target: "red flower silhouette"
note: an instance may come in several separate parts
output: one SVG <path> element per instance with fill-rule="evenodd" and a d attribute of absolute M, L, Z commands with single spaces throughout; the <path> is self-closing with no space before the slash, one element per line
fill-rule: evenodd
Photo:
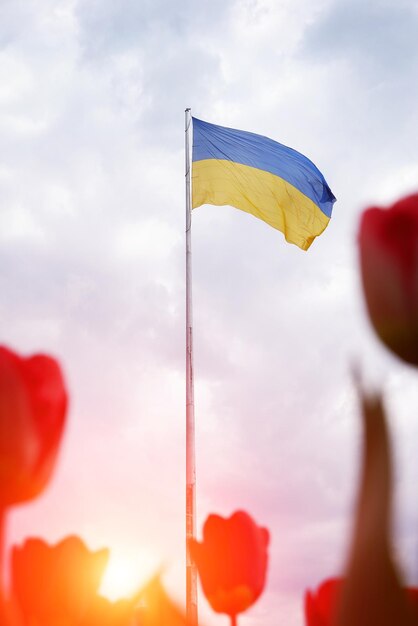
<path fill-rule="evenodd" d="M 13 623 L 23 626 L 133 626 L 137 623 L 135 617 L 135 607 L 137 596 L 112 602 L 100 596 L 97 591 L 110 554 L 106 548 L 92 553 L 77 536 L 69 536 L 53 547 L 42 540 L 31 538 L 20 547 L 14 547 L 12 554 L 12 567 L 13 599 L 17 618 Z"/>
<path fill-rule="evenodd" d="M 59 365 L 53 358 L 43 355 L 38 355 L 27 358 L 22 358 L 5 347 L 0 347 L 0 508 L 31 499 L 40 493 L 46 485 L 52 473 L 64 427 L 67 404 L 67 395 Z"/>
<path fill-rule="evenodd" d="M 233 617 L 250 607 L 259 597 L 265 585 L 267 562 L 267 548 L 269 541 L 269 534 L 267 529 L 257 526 L 250 516 L 241 510 L 233 514 L 228 520 L 216 515 L 211 515 L 207 518 L 203 530 L 203 543 L 193 541 L 190 546 L 192 557 L 196 563 L 205 596 L 215 611 L 228 614 Z"/>
<path fill-rule="evenodd" d="M 364 212 L 360 223 L 359 240 L 362 281 L 369 315 L 375 330 L 386 346 L 406 362 L 418 365 L 418 193 L 400 200 L 388 209 L 373 207 Z"/>
<path fill-rule="evenodd" d="M 75 536 L 65 538 L 55 546 L 51 546 L 40 539 L 31 538 L 20 547 L 14 547 L 12 554 L 12 573 L 13 595 L 22 615 L 24 624 L 39 624 L 39 626 L 55 626 L 59 624 L 79 624 L 86 615 L 96 597 L 98 587 L 108 560 L 108 550 L 104 549 L 94 553 L 89 551 L 81 540 Z"/>
<path fill-rule="evenodd" d="M 336 610 L 338 595 L 341 592 L 342 579 L 333 578 L 325 581 L 321 584 L 316 592 L 307 591 L 305 595 L 305 613 L 307 626 L 330 626 L 333 622 Z"/>
<path fill-rule="evenodd" d="M 92 553 L 78 536 L 69 536 L 53 547 L 40 539 L 31 538 L 20 547 L 14 547 L 12 554 L 12 594 L 9 603 L 6 626 L 185 626 L 186 620 L 184 613 L 172 602 L 165 592 L 158 576 L 129 597 L 112 602 L 97 593 L 109 556 L 107 548 Z"/>
<path fill-rule="evenodd" d="M 305 617 L 307 626 L 339 626 L 341 617 L 337 612 L 344 584 L 343 578 L 332 578 L 321 583 L 316 592 L 307 591 L 305 597 Z M 404 590 L 404 596 L 405 606 L 409 606 L 409 621 L 405 622 L 397 622 L 392 625 L 397 626 L 405 623 L 409 626 L 416 626 L 418 623 L 418 588 L 408 588 Z M 364 604 L 364 611 L 367 612 L 367 604 Z M 386 590 L 391 593 L 390 589 Z M 374 622 L 369 623 L 374 625 Z"/>
<path fill-rule="evenodd" d="M 393 476 L 390 437 L 381 394 L 372 395 L 364 393 L 357 379 L 361 404 L 363 435 L 362 463 L 351 542 L 343 580 L 330 581 L 321 586 L 316 594 L 308 593 L 306 597 L 305 612 L 307 626 L 418 626 L 418 589 L 405 589 L 399 569 L 393 556 L 392 535 L 392 502 Z"/>

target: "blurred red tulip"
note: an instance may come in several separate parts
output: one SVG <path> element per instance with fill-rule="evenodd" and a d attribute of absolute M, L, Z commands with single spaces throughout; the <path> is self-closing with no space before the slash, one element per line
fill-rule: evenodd
<path fill-rule="evenodd" d="M 0 508 L 28 500 L 39 494 L 47 484 L 53 470 L 65 422 L 67 403 L 67 396 L 61 371 L 57 362 L 50 357 L 43 355 L 22 358 L 5 347 L 0 347 Z"/>
<path fill-rule="evenodd" d="M 400 200 L 388 209 L 373 207 L 364 212 L 360 223 L 359 238 L 361 271 L 364 292 L 369 315 L 375 330 L 385 345 L 406 362 L 418 365 L 418 193 Z"/>
<path fill-rule="evenodd" d="M 104 549 L 92 553 L 76 535 L 66 538 L 53 547 L 42 540 L 31 538 L 20 547 L 14 547 L 12 553 L 12 580 L 13 596 L 22 615 L 24 625 L 54 626 L 58 624 L 79 625 L 87 614 L 96 598 L 99 585 L 108 560 L 108 550 Z"/>
<path fill-rule="evenodd" d="M 53 547 L 39 539 L 31 538 L 20 547 L 14 547 L 12 553 L 12 592 L 8 603 L 6 617 L 0 624 L 7 626 L 185 626 L 186 622 L 185 616 L 171 601 L 163 589 L 158 577 L 153 579 L 141 589 L 129 597 L 112 602 L 98 594 L 98 590 L 109 556 L 107 548 L 91 553 L 78 536 L 69 536 Z"/>
<path fill-rule="evenodd" d="M 185 612 L 176 605 L 167 594 L 162 585 L 159 574 L 150 580 L 139 593 L 137 597 L 140 601 L 139 607 L 136 612 L 138 626 L 187 626 L 187 622 Z"/>
<path fill-rule="evenodd" d="M 363 391 L 358 378 L 357 383 L 359 391 L 363 429 L 363 440 L 362 463 L 352 539 L 337 613 L 336 626 L 369 626 L 375 624 L 381 626 L 409 626 L 417 624 L 418 615 L 414 613 L 410 599 L 404 588 L 401 575 L 393 554 L 392 529 L 392 506 L 393 476 L 391 442 L 381 394 L 368 394 Z"/>
<path fill-rule="evenodd" d="M 305 605 L 306 625 L 313 626 L 418 626 L 417 590 L 404 588 L 401 575 L 393 555 L 392 536 L 392 502 L 393 480 L 391 445 L 383 402 L 380 394 L 368 395 L 362 389 L 357 375 L 357 383 L 359 390 L 363 431 L 362 463 L 351 545 L 341 586 L 335 582 L 319 590 L 316 595 L 308 593 Z"/>
<path fill-rule="evenodd" d="M 216 515 L 211 515 L 207 518 L 203 530 L 203 542 L 192 541 L 190 548 L 192 557 L 197 566 L 204 593 L 212 607 L 217 612 L 225 613 L 233 617 L 249 608 L 258 598 L 262 592 L 265 584 L 268 555 L 267 548 L 269 541 L 269 534 L 267 529 L 257 526 L 250 516 L 241 510 L 233 514 L 228 520 Z"/>
<path fill-rule="evenodd" d="M 340 618 L 337 613 L 337 609 L 339 604 L 344 583 L 342 578 L 327 579 L 321 584 L 316 592 L 307 591 L 305 597 L 305 620 L 306 626 L 337 626 L 340 622 Z M 409 588 L 405 590 L 405 602 L 409 606 L 410 614 L 410 619 L 409 626 L 415 626 L 418 622 L 418 588 Z M 393 626 L 399 626 L 397 621 Z M 367 604 L 364 609 L 367 610 Z"/>
<path fill-rule="evenodd" d="M 307 591 L 305 595 L 305 617 L 307 626 L 331 626 L 335 617 L 338 595 L 341 592 L 342 579 L 333 578 L 325 581 L 321 584 L 316 592 Z"/>

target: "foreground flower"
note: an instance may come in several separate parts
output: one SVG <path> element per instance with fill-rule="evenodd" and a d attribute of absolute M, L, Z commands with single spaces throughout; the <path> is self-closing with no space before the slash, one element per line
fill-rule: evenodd
<path fill-rule="evenodd" d="M 418 365 L 418 193 L 400 200 L 388 209 L 374 207 L 364 211 L 360 225 L 359 237 L 361 272 L 364 291 L 368 312 L 372 323 L 378 335 L 388 348 L 408 363 Z"/>
<path fill-rule="evenodd" d="M 204 593 L 212 607 L 217 612 L 225 613 L 234 618 L 239 613 L 250 607 L 258 598 L 262 592 L 265 584 L 267 564 L 267 548 L 269 541 L 269 534 L 267 529 L 257 526 L 250 516 L 241 510 L 233 514 L 228 520 L 216 515 L 211 515 L 207 518 L 203 530 L 203 542 L 192 541 L 190 548 L 193 559 L 197 566 Z"/>
<path fill-rule="evenodd" d="M 13 548 L 12 557 L 12 591 L 8 609 L 8 617 L 2 622 L 9 626 L 139 626 L 135 611 L 143 590 L 127 598 L 112 602 L 98 594 L 98 589 L 109 558 L 109 551 L 105 548 L 92 553 L 79 537 L 71 536 L 52 546 L 40 539 L 29 538 L 22 546 Z"/>
<path fill-rule="evenodd" d="M 391 519 L 392 489 L 392 463 L 390 441 L 381 395 L 369 396 L 360 389 L 361 408 L 363 427 L 363 442 L 362 465 L 351 546 L 341 586 L 334 583 L 333 589 L 329 588 L 327 599 L 320 589 L 317 595 L 308 594 L 305 606 L 306 622 L 308 626 L 418 626 L 417 589 L 405 590 L 402 580 L 393 556 Z"/>
<path fill-rule="evenodd" d="M 67 403 L 67 395 L 59 365 L 53 358 L 43 355 L 38 355 L 27 358 L 23 358 L 6 348 L 0 346 L 0 508 L 26 501 L 38 495 L 45 487 L 53 471 L 65 422 Z"/>
<path fill-rule="evenodd" d="M 342 580 L 334 578 L 326 580 L 321 584 L 316 592 L 308 591 L 305 596 L 305 613 L 307 626 L 330 626 L 334 623 L 338 598 L 341 591 Z"/>
<path fill-rule="evenodd" d="M 172 601 L 163 588 L 159 574 L 149 581 L 141 591 L 137 595 L 140 601 L 140 606 L 136 612 L 138 626 L 187 626 L 187 622 L 185 612 L 181 609 Z"/>
<path fill-rule="evenodd" d="M 109 555 L 106 549 L 91 553 L 76 535 L 66 538 L 56 545 L 52 547 L 40 539 L 29 539 L 20 547 L 14 547 L 12 554 L 12 577 L 13 595 L 24 625 L 49 626 L 80 624 L 92 608 Z"/>
<path fill-rule="evenodd" d="M 12 554 L 12 588 L 10 597 L 0 622 L 1 626 L 187 626 L 185 613 L 167 595 L 161 583 L 159 575 L 155 576 L 144 586 L 130 596 L 113 602 L 99 595 L 98 590 L 109 556 L 109 550 L 103 549 L 93 552 L 88 549 L 80 538 L 71 535 L 52 547 L 40 539 L 31 538 L 19 547 L 14 547 Z"/>
<path fill-rule="evenodd" d="M 334 578 L 323 581 L 316 592 L 311 591 L 307 591 L 305 598 L 305 617 L 307 626 L 335 626 L 339 624 L 341 618 L 338 616 L 337 611 L 341 598 L 341 594 L 344 583 L 343 579 Z M 416 626 L 418 623 L 418 588 L 404 588 L 405 597 L 408 607 L 410 621 L 406 623 L 410 626 Z M 397 622 L 392 626 L 399 626 Z"/>
<path fill-rule="evenodd" d="M 135 617 L 135 613 L 134 609 L 136 602 L 136 598 L 122 599 L 112 602 L 106 598 L 97 595 L 94 599 L 84 617 L 76 626 L 138 626 L 138 622 Z M 145 626 L 141 621 L 139 626 Z"/>

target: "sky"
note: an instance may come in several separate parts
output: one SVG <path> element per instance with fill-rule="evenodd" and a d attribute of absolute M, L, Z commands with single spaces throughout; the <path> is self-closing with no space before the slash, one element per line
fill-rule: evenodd
<path fill-rule="evenodd" d="M 81 535 L 91 548 L 110 546 L 115 564 L 103 591 L 113 598 L 163 567 L 163 580 L 172 597 L 184 603 L 185 412 L 184 109 L 209 122 L 263 134 L 304 153 L 321 169 L 337 199 L 329 226 L 306 253 L 284 241 L 283 235 L 250 215 L 229 207 L 203 206 L 192 212 L 198 538 L 208 513 L 226 515 L 243 508 L 271 532 L 267 588 L 257 604 L 239 619 L 243 626 L 302 626 L 304 590 L 341 571 L 346 554 L 358 468 L 360 434 L 357 402 L 349 372 L 353 362 L 359 363 L 369 384 L 385 389 L 396 458 L 396 548 L 408 584 L 418 584 L 418 458 L 416 454 L 418 399 L 417 373 L 388 354 L 375 337 L 367 319 L 358 272 L 357 230 L 361 212 L 370 205 L 386 206 L 418 188 L 418 8 L 415 0 L 317 0 L 183 0 L 0 0 L 0 342 L 26 355 L 44 351 L 61 360 L 70 396 L 68 423 L 55 476 L 42 497 L 12 511 L 8 526 L 9 545 L 35 535 L 53 542 L 72 532 Z M 200 616 L 205 625 L 226 624 L 226 617 L 213 614 L 200 593 Z"/>

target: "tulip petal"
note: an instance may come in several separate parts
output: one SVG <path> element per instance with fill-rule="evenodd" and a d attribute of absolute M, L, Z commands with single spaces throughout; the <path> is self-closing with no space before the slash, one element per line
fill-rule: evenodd
<path fill-rule="evenodd" d="M 26 359 L 19 356 L 4 346 L 0 346 L 0 505 L 4 507 L 31 499 L 43 490 L 52 474 L 64 428 L 67 405 L 67 395 L 59 364 L 53 359 L 44 355 L 39 355 Z"/>
<path fill-rule="evenodd" d="M 55 626 L 59 621 L 78 624 L 88 610 L 91 603 L 95 600 L 100 582 L 109 557 L 108 550 L 104 549 L 91 553 L 77 536 L 69 536 L 53 547 L 40 539 L 30 538 L 21 546 L 12 548 L 12 572 L 13 594 L 27 623 L 39 623 L 43 626 Z"/>
<path fill-rule="evenodd" d="M 305 595 L 305 618 L 307 626 L 330 626 L 335 616 L 338 601 L 342 586 L 342 580 L 338 578 L 332 578 L 324 581 L 319 587 L 315 593 L 307 591 Z"/>
<path fill-rule="evenodd" d="M 26 383 L 29 393 L 39 444 L 38 457 L 34 470 L 41 478 L 41 483 L 48 480 L 54 466 L 60 440 L 63 432 L 68 402 L 68 398 L 65 389 L 62 374 L 57 362 L 53 359 L 44 355 L 37 355 L 24 361 L 23 368 Z"/>
<path fill-rule="evenodd" d="M 360 261 L 362 282 L 368 313 L 372 324 L 378 336 L 387 347 L 399 357 L 410 364 L 418 365 L 418 193 L 401 200 L 388 209 L 373 207 L 364 212 L 360 223 L 359 234 Z"/>

